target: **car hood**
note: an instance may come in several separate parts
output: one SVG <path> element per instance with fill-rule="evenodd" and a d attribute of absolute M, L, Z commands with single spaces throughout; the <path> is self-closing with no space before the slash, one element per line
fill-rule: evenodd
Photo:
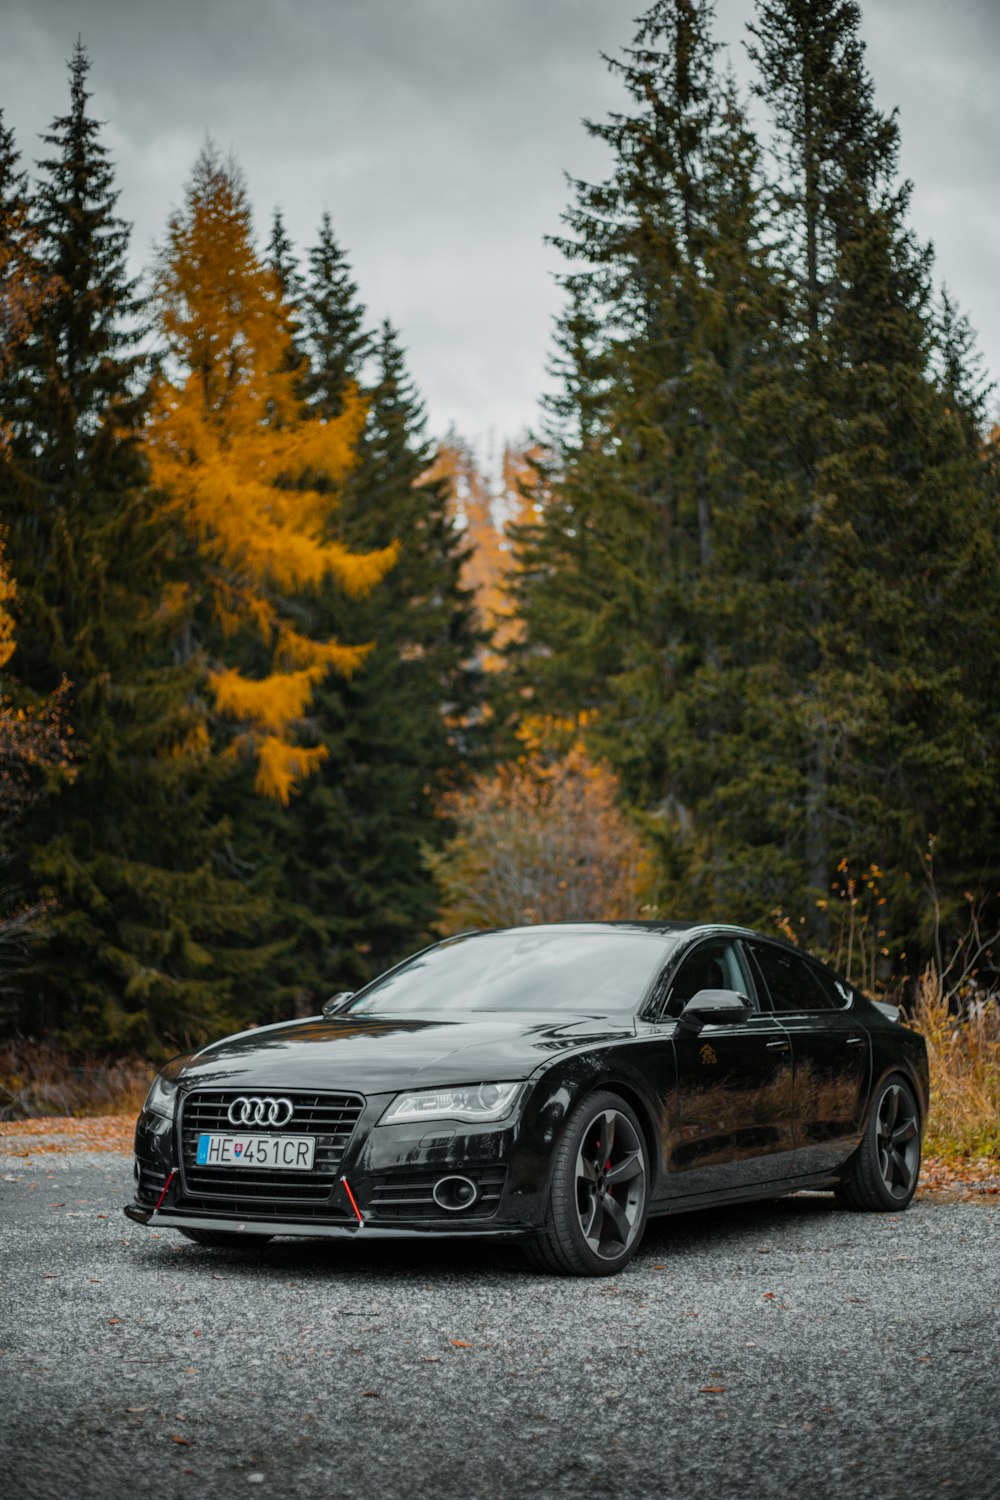
<path fill-rule="evenodd" d="M 427 1016 L 423 1018 L 361 1017 L 316 1018 L 242 1032 L 176 1061 L 163 1071 L 186 1087 L 201 1086 L 351 1090 L 369 1095 L 415 1087 L 525 1078 L 550 1055 L 599 1041 L 634 1035 L 634 1019 L 543 1013 L 480 1013 L 470 1017 Z"/>

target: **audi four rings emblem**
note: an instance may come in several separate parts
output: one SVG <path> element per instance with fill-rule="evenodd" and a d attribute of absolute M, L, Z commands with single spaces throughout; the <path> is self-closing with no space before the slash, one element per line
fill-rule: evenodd
<path fill-rule="evenodd" d="M 228 1119 L 232 1125 L 251 1125 L 279 1127 L 288 1124 L 293 1113 L 293 1105 L 291 1100 L 285 1097 L 257 1096 L 239 1096 L 233 1100 L 228 1109 Z"/>

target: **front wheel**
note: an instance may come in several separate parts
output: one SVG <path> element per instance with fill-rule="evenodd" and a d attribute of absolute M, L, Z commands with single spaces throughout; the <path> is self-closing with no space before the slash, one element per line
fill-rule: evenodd
<path fill-rule="evenodd" d="M 188 1240 L 206 1247 L 225 1249 L 252 1249 L 267 1243 L 274 1237 L 269 1234 L 258 1234 L 248 1235 L 235 1232 L 213 1231 L 191 1228 L 179 1228 L 179 1233 Z"/>
<path fill-rule="evenodd" d="M 526 1251 L 530 1261 L 540 1270 L 573 1275 L 615 1275 L 631 1260 L 645 1227 L 648 1204 L 649 1162 L 643 1133 L 635 1113 L 622 1099 L 608 1092 L 598 1092 L 585 1099 L 571 1112 L 554 1158 L 546 1225 Z"/>
<path fill-rule="evenodd" d="M 919 1107 L 910 1085 L 897 1076 L 886 1080 L 879 1090 L 865 1134 L 836 1190 L 836 1197 L 842 1205 L 856 1211 L 885 1212 L 904 1209 L 914 1196 L 918 1180 L 921 1150 L 921 1121 Z"/>

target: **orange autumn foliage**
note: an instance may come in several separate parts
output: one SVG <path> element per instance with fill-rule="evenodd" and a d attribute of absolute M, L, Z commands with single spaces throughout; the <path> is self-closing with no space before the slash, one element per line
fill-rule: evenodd
<path fill-rule="evenodd" d="M 16 595 L 16 585 L 10 577 L 3 555 L 2 543 L 0 546 L 0 671 L 8 664 L 15 650 L 14 629 L 14 621 L 7 606 L 11 604 Z"/>
<path fill-rule="evenodd" d="M 483 655 L 483 667 L 493 672 L 503 668 L 502 648 L 520 637 L 523 628 L 514 608 L 510 586 L 516 557 L 508 536 L 508 527 L 535 518 L 531 502 L 525 498 L 525 492 L 535 488 L 537 450 L 508 447 L 504 452 L 498 493 L 493 493 L 469 445 L 453 432 L 440 447 L 430 476 L 448 481 L 452 509 L 464 529 L 469 555 L 462 572 L 462 584 L 473 591 L 480 623 L 490 635 L 494 647 Z"/>
<path fill-rule="evenodd" d="M 160 381 L 148 442 L 152 475 L 169 516 L 176 517 L 206 560 L 212 612 L 225 644 L 249 629 L 270 650 L 270 670 L 259 676 L 246 675 L 236 660 L 218 660 L 207 673 L 217 711 L 243 725 L 235 746 L 257 762 L 257 792 L 286 804 L 293 786 L 318 765 L 326 750 L 299 744 L 296 733 L 317 683 L 332 670 L 349 676 L 362 662 L 371 645 L 313 639 L 292 624 L 287 612 L 287 597 L 318 588 L 330 580 L 353 596 L 364 595 L 379 582 L 397 558 L 396 545 L 367 553 L 352 552 L 328 533 L 334 492 L 353 466 L 365 408 L 356 394 L 348 398 L 342 416 L 326 421 L 311 418 L 296 393 L 300 375 L 291 356 L 290 320 L 276 277 L 254 250 L 250 207 L 239 169 L 208 146 L 198 159 L 182 210 L 172 216 L 157 268 L 156 294 L 173 378 Z"/>
<path fill-rule="evenodd" d="M 442 892 L 441 931 L 570 920 L 634 918 L 642 914 L 652 872 L 651 857 L 642 839 L 618 805 L 618 782 L 608 765 L 591 761 L 579 739 L 563 754 L 555 756 L 532 737 L 527 753 L 445 799 L 442 811 L 456 823 L 457 832 L 440 853 L 427 856 Z"/>

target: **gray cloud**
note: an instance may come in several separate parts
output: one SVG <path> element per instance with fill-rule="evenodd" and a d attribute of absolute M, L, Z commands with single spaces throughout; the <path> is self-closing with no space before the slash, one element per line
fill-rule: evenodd
<path fill-rule="evenodd" d="M 94 101 L 119 168 L 123 212 L 134 222 L 136 262 L 147 258 L 207 133 L 234 150 L 245 168 L 263 232 L 276 202 L 300 245 L 312 240 L 321 209 L 330 208 L 373 318 L 388 316 L 400 327 L 437 432 L 453 421 L 467 433 L 509 435 L 533 421 L 559 297 L 551 276 L 559 262 L 542 237 L 556 229 L 566 197 L 562 174 L 599 175 L 605 158 L 580 125 L 581 116 L 602 117 L 621 98 L 599 55 L 627 45 L 638 0 L 169 0 L 0 0 L 0 97 L 27 159 L 38 155 L 34 136 L 65 103 L 65 59 L 79 31 L 92 53 Z M 1000 370 L 1000 323 L 994 284 L 1000 241 L 994 158 L 1000 111 L 992 76 L 1000 44 L 1000 7 L 988 0 L 941 6 L 933 0 L 868 0 L 864 29 L 881 104 L 901 107 L 904 171 L 916 181 L 912 216 L 919 233 L 937 243 L 940 272 L 970 314 L 992 369 Z M 720 0 L 719 30 L 745 77 L 739 44 L 751 0 Z"/>

